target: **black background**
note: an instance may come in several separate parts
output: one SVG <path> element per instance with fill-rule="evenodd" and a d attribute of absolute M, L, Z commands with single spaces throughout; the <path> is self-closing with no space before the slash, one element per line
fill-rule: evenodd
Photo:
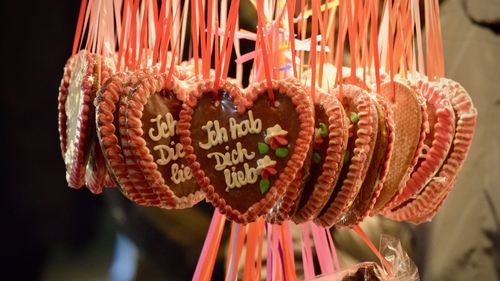
<path fill-rule="evenodd" d="M 36 280 L 48 256 L 50 248 L 56 244 L 64 244 L 76 251 L 85 246 L 94 233 L 96 220 L 102 205 L 102 199 L 91 194 L 87 190 L 75 191 L 67 187 L 64 176 L 65 172 L 59 146 L 57 123 L 57 102 L 58 88 L 63 71 L 63 67 L 71 52 L 74 31 L 78 15 L 79 1 L 0 1 L 1 86 L 0 119 L 1 199 L 0 203 L 1 229 L 1 257 L 2 279 L 14 277 L 18 280 Z"/>

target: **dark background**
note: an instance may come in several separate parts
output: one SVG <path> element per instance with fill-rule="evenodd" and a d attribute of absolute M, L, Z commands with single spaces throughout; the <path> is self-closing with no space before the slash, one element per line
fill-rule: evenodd
<path fill-rule="evenodd" d="M 57 245 L 66 247 L 77 252 L 88 246 L 89 241 L 95 233 L 95 226 L 102 209 L 103 199 L 85 190 L 75 191 L 66 187 L 64 166 L 59 146 L 57 122 L 57 93 L 65 62 L 71 53 L 72 39 L 78 15 L 79 1 L 0 1 L 0 40 L 2 63 L 1 71 L 2 97 L 0 104 L 1 185 L 0 212 L 2 225 L 1 232 L 2 279 L 15 276 L 17 280 L 36 280 L 49 255 L 49 249 Z"/>

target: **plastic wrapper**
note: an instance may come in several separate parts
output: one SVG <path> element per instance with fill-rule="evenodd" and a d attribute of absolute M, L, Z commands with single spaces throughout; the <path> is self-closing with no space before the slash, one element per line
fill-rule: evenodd
<path fill-rule="evenodd" d="M 400 241 L 396 238 L 388 235 L 382 235 L 380 243 L 380 251 L 381 253 L 389 264 L 392 274 L 387 274 L 387 269 L 385 272 L 387 280 L 392 281 L 419 281 L 420 279 L 418 269 L 413 261 L 404 250 L 401 245 Z"/>
<path fill-rule="evenodd" d="M 387 235 L 382 235 L 380 243 L 380 252 L 386 261 L 381 264 L 385 264 L 385 268 L 374 262 L 365 262 L 353 265 L 331 274 L 326 275 L 322 275 L 313 279 L 309 279 L 309 281 L 376 281 L 380 280 L 385 281 L 419 281 L 420 279 L 417 267 L 402 247 L 400 242 L 397 238 Z"/>

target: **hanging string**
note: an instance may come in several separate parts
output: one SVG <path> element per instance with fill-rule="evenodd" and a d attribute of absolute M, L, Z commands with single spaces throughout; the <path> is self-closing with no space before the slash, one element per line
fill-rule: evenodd
<path fill-rule="evenodd" d="M 231 3 L 229 14 L 227 21 L 220 53 L 216 66 L 214 86 L 217 90 L 220 78 L 226 79 L 229 67 L 229 63 L 231 59 L 231 54 L 235 36 L 236 22 L 238 16 L 239 4 L 239 0 L 236 0 Z"/>
<path fill-rule="evenodd" d="M 315 86 L 317 81 L 316 78 L 316 72 L 318 68 L 322 68 L 322 65 L 316 66 L 316 51 L 317 45 L 318 23 L 318 13 L 319 9 L 318 0 L 312 0 L 312 12 L 311 35 L 311 43 L 310 60 L 310 64 L 312 68 L 311 83 L 310 91 L 312 100 L 315 101 L 315 96 L 316 88 Z"/>
<path fill-rule="evenodd" d="M 72 55 L 76 55 L 78 48 L 78 42 L 79 42 L 82 35 L 83 23 L 84 15 L 87 8 L 87 0 L 82 0 L 80 6 L 79 14 L 78 18 L 77 25 L 73 42 Z"/>
<path fill-rule="evenodd" d="M 387 273 L 391 276 L 393 275 L 392 269 L 389 263 L 388 262 L 377 249 L 371 241 L 363 230 L 357 224 L 353 229 L 360 237 L 362 240 L 377 257 L 381 261 L 383 266 Z"/>
<path fill-rule="evenodd" d="M 213 267 L 218 250 L 224 226 L 226 220 L 224 216 L 220 214 L 217 208 L 214 212 L 207 235 L 194 273 L 192 280 L 200 281 L 210 280 L 211 274 L 212 276 Z"/>
<path fill-rule="evenodd" d="M 378 45 L 378 3 L 372 2 L 370 11 L 371 17 L 371 32 L 370 45 L 371 43 L 373 61 L 375 74 L 376 88 L 377 93 L 380 93 L 380 86 L 381 82 L 380 73 L 380 63 Z"/>
<path fill-rule="evenodd" d="M 288 28 L 288 40 L 290 44 L 290 49 L 292 60 L 292 65 L 293 73 L 294 77 L 298 77 L 296 61 L 295 40 L 295 35 L 293 19 L 294 15 L 295 7 L 295 1 L 286 1 L 285 5 L 286 5 L 287 10 Z"/>
<path fill-rule="evenodd" d="M 274 104 L 275 99 L 273 89 L 272 91 L 271 72 L 271 67 L 269 62 L 268 51 L 266 46 L 265 29 L 263 10 L 263 0 L 257 0 L 257 12 L 258 16 L 257 35 L 260 40 L 259 41 L 261 46 L 263 65 L 264 63 L 264 70 L 266 79 L 269 103 Z"/>

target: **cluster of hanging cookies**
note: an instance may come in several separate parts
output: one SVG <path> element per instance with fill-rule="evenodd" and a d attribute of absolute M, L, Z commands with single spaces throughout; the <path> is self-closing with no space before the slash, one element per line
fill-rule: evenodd
<path fill-rule="evenodd" d="M 394 220 L 420 223 L 431 219 L 448 195 L 467 155 L 474 129 L 477 113 L 467 92 L 456 82 L 443 78 L 431 81 L 425 77 L 384 77 L 380 86 L 358 79 L 351 79 L 330 88 L 314 86 L 305 79 L 267 80 L 252 84 L 244 89 L 231 79 L 197 78 L 194 74 L 192 61 L 177 65 L 169 71 L 161 71 L 156 67 L 130 72 L 115 72 L 114 59 L 83 50 L 68 60 L 59 91 L 59 131 L 68 184 L 76 189 L 86 185 L 93 193 L 101 193 L 104 187 L 118 187 L 127 198 L 141 205 L 173 209 L 190 207 L 204 199 L 210 202 L 232 221 L 246 224 L 261 216 L 275 224 L 289 219 L 299 224 L 311 220 L 324 227 L 346 227 L 356 225 L 368 216 L 380 214 Z M 334 67 L 324 65 L 326 75 L 335 76 Z"/>

